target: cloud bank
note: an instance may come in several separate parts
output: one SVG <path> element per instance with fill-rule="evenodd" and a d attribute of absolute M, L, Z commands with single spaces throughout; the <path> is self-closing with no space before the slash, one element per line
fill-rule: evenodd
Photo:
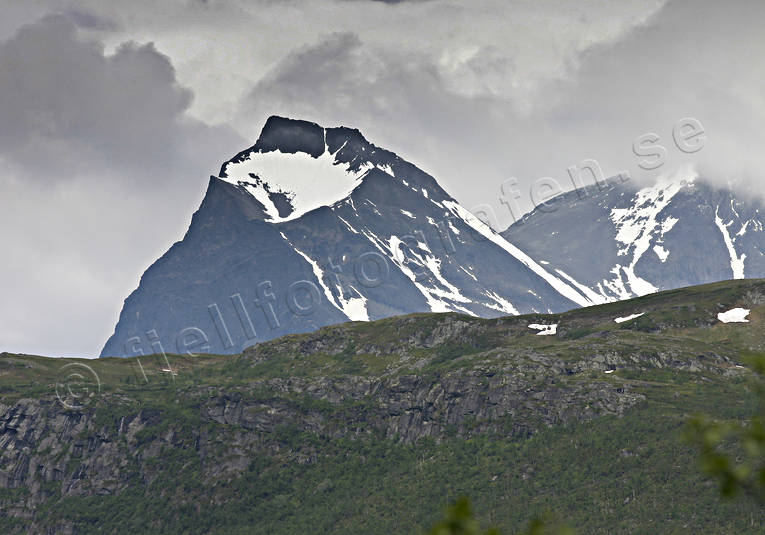
<path fill-rule="evenodd" d="M 765 4 L 754 1 L 737 2 L 735 10 L 715 2 L 674 0 L 616 39 L 589 44 L 551 77 L 535 77 L 532 85 L 519 80 L 521 56 L 499 46 L 466 47 L 441 63 L 428 53 L 397 50 L 366 41 L 362 33 L 346 32 L 329 35 L 313 45 L 294 51 L 266 74 L 243 100 L 242 131 L 271 111 L 360 127 L 374 141 L 395 149 L 438 176 L 452 193 L 469 206 L 490 203 L 500 212 L 500 185 L 513 176 L 525 189 L 525 209 L 531 208 L 529 188 L 540 177 L 553 177 L 566 189 L 572 188 L 566 168 L 588 158 L 597 159 L 608 176 L 627 170 L 637 183 L 646 183 L 687 163 L 696 164 L 708 180 L 757 192 L 765 157 L 760 149 L 763 140 L 765 65 L 751 60 L 765 56 L 765 39 L 761 39 L 757 21 L 765 20 Z M 633 139 L 646 133 L 656 133 L 669 151 L 665 167 L 648 173 L 638 167 L 639 158 L 633 151 Z M 707 139 L 703 150 L 692 155 L 673 148 L 672 130 L 679 118 L 696 117 L 705 128 Z"/>
<path fill-rule="evenodd" d="M 1 349 L 58 355 L 95 356 L 115 323 L 123 299 L 134 288 L 141 272 L 182 234 L 203 193 L 206 178 L 244 140 L 228 127 L 211 127 L 185 115 L 193 94 L 178 84 L 171 61 L 150 44 L 123 43 L 113 54 L 106 54 L 102 44 L 81 37 L 74 18 L 55 15 L 23 27 L 0 45 L 0 186 L 3 202 L 0 212 L 0 240 L 4 253 L 0 268 L 4 294 L 0 311 L 0 341 Z"/>

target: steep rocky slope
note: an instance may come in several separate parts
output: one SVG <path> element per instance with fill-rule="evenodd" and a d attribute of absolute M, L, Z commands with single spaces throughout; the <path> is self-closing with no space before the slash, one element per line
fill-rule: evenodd
<path fill-rule="evenodd" d="M 654 185 L 644 187 L 614 179 L 605 187 L 591 186 L 562 194 L 525 216 L 502 234 L 555 274 L 574 284 L 594 302 L 603 302 L 643 295 L 657 291 L 731 279 L 765 277 L 765 239 L 763 206 L 760 198 L 711 185 L 690 168 L 668 176 L 661 176 Z"/>

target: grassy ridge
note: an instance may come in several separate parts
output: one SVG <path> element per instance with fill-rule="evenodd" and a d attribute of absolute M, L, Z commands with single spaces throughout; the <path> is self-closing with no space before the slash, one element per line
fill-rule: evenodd
<path fill-rule="evenodd" d="M 716 486 L 698 472 L 695 452 L 680 439 L 686 420 L 700 412 L 722 420 L 743 420 L 755 412 L 756 404 L 741 357 L 745 351 L 765 351 L 765 281 L 735 281 L 674 291 L 552 316 L 537 315 L 486 320 L 451 314 L 420 314 L 368 323 L 344 324 L 268 342 L 235 356 L 153 356 L 92 361 L 0 354 L 0 406 L 8 412 L 24 400 L 52 400 L 66 364 L 87 365 L 99 378 L 80 412 L 93 420 L 77 440 L 107 436 L 122 448 L 119 492 L 68 494 L 59 481 L 0 488 L 0 531 L 25 533 L 32 522 L 40 530 L 73 527 L 76 533 L 418 533 L 430 526 L 445 505 L 464 494 L 474 499 L 480 519 L 510 533 L 522 529 L 533 516 L 550 512 L 583 533 L 743 533 L 764 531 L 762 512 L 755 503 L 720 501 Z M 341 423 L 380 411 L 375 397 L 360 395 L 352 401 L 273 387 L 291 382 L 311 384 L 316 378 L 387 380 L 414 376 L 438 382 L 457 374 L 507 374 L 534 395 L 538 385 L 569 384 L 597 392 L 603 385 L 640 394 L 645 399 L 620 416 L 604 416 L 536 429 L 531 437 L 512 436 L 513 418 L 500 419 L 494 431 L 469 432 L 455 426 L 441 435 L 407 443 L 368 426 L 361 434 L 340 434 L 330 426 L 319 432 L 297 424 L 295 416 Z M 260 403 L 264 415 L 284 410 L 284 421 L 263 431 L 211 421 L 204 412 L 206 402 L 238 394 Z M 52 465 L 66 458 L 68 474 L 91 468 L 96 461 L 64 451 L 51 455 L 35 452 Z M 748 324 L 720 324 L 716 314 L 739 305 L 751 310 Z M 111 438 L 126 414 L 142 417 L 142 428 L 129 438 Z M 31 519 L 5 513 L 31 497 L 45 496 Z M 537 336 L 528 323 L 558 323 L 558 336 Z M 242 461 L 242 449 L 246 466 L 211 478 L 210 469 Z M 0 473 L 15 473 L 11 459 L 0 455 Z M 642 317 L 618 325 L 613 318 L 644 312 Z M 197 451 L 203 441 L 209 451 Z"/>

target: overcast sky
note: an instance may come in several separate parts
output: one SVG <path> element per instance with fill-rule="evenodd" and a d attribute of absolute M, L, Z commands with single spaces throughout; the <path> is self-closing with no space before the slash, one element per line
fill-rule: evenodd
<path fill-rule="evenodd" d="M 57 356 L 96 356 L 114 327 L 124 299 L 137 285 L 141 273 L 185 232 L 210 175 L 217 172 L 220 163 L 254 142 L 267 115 L 276 114 L 359 128 L 371 142 L 390 149 L 434 175 L 448 191 L 470 209 L 491 204 L 500 227 L 513 220 L 499 199 L 502 183 L 514 177 L 522 188 L 524 209 L 530 208 L 529 189 L 540 177 L 553 177 L 567 189 L 567 167 L 594 157 L 608 176 L 627 169 L 638 184 L 686 163 L 694 164 L 710 180 L 759 195 L 765 156 L 765 37 L 765 1 L 641 0 L 519 1 L 497 0 L 259 0 L 72 1 L 0 0 L 0 241 L 1 245 L 0 350 Z M 641 172 L 631 148 L 634 138 L 649 131 L 658 134 L 668 149 L 668 163 L 657 172 Z M 673 124 L 684 116 L 698 119 L 707 133 L 704 149 L 691 155 L 674 149 L 671 140 Z"/>

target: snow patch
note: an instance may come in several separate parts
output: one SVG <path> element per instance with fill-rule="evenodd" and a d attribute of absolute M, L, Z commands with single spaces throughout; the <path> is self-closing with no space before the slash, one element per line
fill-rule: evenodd
<path fill-rule="evenodd" d="M 556 269 L 556 272 L 570 283 L 594 304 L 604 304 L 610 302 L 610 299 L 602 295 L 595 292 L 588 287 L 580 283 L 561 269 Z"/>
<path fill-rule="evenodd" d="M 373 234 L 363 231 L 364 235 L 382 252 L 389 256 L 394 263 L 401 271 L 409 279 L 425 298 L 432 312 L 443 312 L 458 311 L 475 316 L 475 313 L 455 303 L 473 303 L 470 299 L 461 294 L 460 290 L 446 279 L 441 272 L 441 260 L 432 255 L 423 242 L 418 243 L 415 251 L 411 246 L 407 248 L 411 253 L 409 257 L 401 247 L 406 244 L 400 238 L 394 235 L 385 242 Z M 433 277 L 429 277 L 430 287 L 424 284 L 424 272 L 415 273 L 408 264 L 418 265 L 428 270 Z"/>
<path fill-rule="evenodd" d="M 358 297 L 354 297 L 344 298 L 342 290 L 338 285 L 338 300 L 343 313 L 352 321 L 368 321 L 370 320 L 366 306 L 367 300 L 364 296 L 359 293 L 355 288 L 351 287 L 352 290 L 358 294 Z"/>
<path fill-rule="evenodd" d="M 278 223 L 295 219 L 310 211 L 323 206 L 329 206 L 347 197 L 360 184 L 363 177 L 371 167 L 368 163 L 354 171 L 350 169 L 350 164 L 341 164 L 336 161 L 334 155 L 326 150 L 317 158 L 303 152 L 285 153 L 278 150 L 267 152 L 250 152 L 242 162 L 230 162 L 225 165 L 220 179 L 243 188 L 259 201 L 266 213 L 266 221 Z"/>
<path fill-rule="evenodd" d="M 547 271 L 527 255 L 495 232 L 466 209 L 456 202 L 447 200 L 443 202 L 447 208 L 469 226 L 510 254 L 541 277 L 557 291 L 562 295 L 580 306 L 589 306 L 595 304 L 571 287 Z"/>
<path fill-rule="evenodd" d="M 627 300 L 634 296 L 627 290 L 622 274 L 621 267 L 618 265 L 613 267 L 610 272 L 614 275 L 615 278 L 608 280 L 604 280 L 602 284 L 611 292 L 616 295 L 617 300 Z"/>
<path fill-rule="evenodd" d="M 612 281 L 618 293 L 623 297 L 630 294 L 641 296 L 657 292 L 658 288 L 635 273 L 635 268 L 645 252 L 650 249 L 657 232 L 659 241 L 677 222 L 676 218 L 668 217 L 660 221 L 660 215 L 670 203 L 674 196 L 696 178 L 696 173 L 687 167 L 670 176 L 664 176 L 659 179 L 656 185 L 642 189 L 636 193 L 631 208 L 616 208 L 611 211 L 610 217 L 617 231 L 616 240 L 625 246 L 617 252 L 621 256 L 632 256 L 627 266 L 617 265 L 615 274 L 619 277 L 619 281 Z M 631 291 L 628 292 L 621 278 L 622 272 Z M 658 255 L 662 255 L 654 248 Z"/>
<path fill-rule="evenodd" d="M 726 224 L 719 215 L 719 207 L 718 205 L 715 216 L 715 222 L 722 235 L 730 257 L 730 263 L 734 279 L 741 279 L 745 278 L 745 260 L 747 255 L 743 253 L 738 255 L 735 248 L 735 240 L 730 236 L 729 227 L 734 223 L 732 221 Z M 746 223 L 742 228 L 743 232 L 745 233 Z"/>
<path fill-rule="evenodd" d="M 338 215 L 337 217 L 345 224 L 349 231 L 350 231 L 355 234 L 359 234 L 359 231 L 358 231 L 351 226 L 343 217 Z"/>
<path fill-rule="evenodd" d="M 653 250 L 662 263 L 666 262 L 670 253 L 661 245 L 654 245 Z"/>
<path fill-rule="evenodd" d="M 484 294 L 491 299 L 496 303 L 496 305 L 489 303 L 485 304 L 490 308 L 512 315 L 520 315 L 519 311 L 512 305 L 513 304 L 492 291 L 487 290 Z"/>
<path fill-rule="evenodd" d="M 747 317 L 750 313 L 750 309 L 738 308 L 734 308 L 734 309 L 718 314 L 718 320 L 723 323 L 749 323 Z"/>
<path fill-rule="evenodd" d="M 619 317 L 613 320 L 617 323 L 620 324 L 643 316 L 646 313 L 636 313 L 638 314 L 634 314 L 624 317 Z"/>
<path fill-rule="evenodd" d="M 382 215 L 379 211 L 375 203 L 368 199 L 365 199 L 364 203 L 365 202 L 371 206 L 374 213 L 379 216 L 382 217 Z"/>
<path fill-rule="evenodd" d="M 384 165 L 378 165 L 378 168 L 390 176 L 395 178 L 395 175 L 390 165 L 386 164 L 382 164 Z"/>
<path fill-rule="evenodd" d="M 459 266 L 460 270 L 461 270 L 475 281 L 478 282 L 478 280 L 476 276 L 472 273 L 463 267 L 461 266 Z"/>
<path fill-rule="evenodd" d="M 309 263 L 316 278 L 321 286 L 328 301 L 335 306 L 340 309 L 340 307 L 337 303 L 330 289 L 323 280 L 324 274 L 317 262 L 310 258 L 309 256 L 293 246 L 294 250 Z M 284 237 L 283 232 L 282 235 Z"/>
<path fill-rule="evenodd" d="M 367 299 L 351 286 L 351 288 L 358 296 L 345 298 L 341 287 L 337 286 L 338 297 L 336 300 L 333 293 L 324 280 L 324 273 L 317 262 L 291 244 L 282 231 L 281 237 L 290 244 L 296 252 L 308 262 L 328 301 L 342 312 L 352 321 L 370 321 L 366 307 Z"/>
<path fill-rule="evenodd" d="M 531 329 L 540 331 L 536 334 L 539 336 L 556 335 L 557 331 L 558 324 L 543 325 L 541 324 L 530 324 L 528 327 Z"/>

